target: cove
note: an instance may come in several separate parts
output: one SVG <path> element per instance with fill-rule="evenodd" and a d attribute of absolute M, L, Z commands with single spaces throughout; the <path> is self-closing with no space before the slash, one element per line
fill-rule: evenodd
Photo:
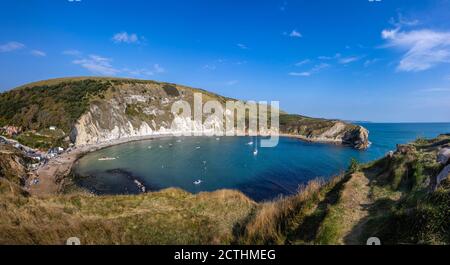
<path fill-rule="evenodd" d="M 292 138 L 281 137 L 277 148 L 258 148 L 258 154 L 254 154 L 254 142 L 261 140 L 249 137 L 196 137 L 164 138 L 146 141 L 132 142 L 111 147 L 87 154 L 75 164 L 74 171 L 78 185 L 98 195 L 109 194 L 137 194 L 146 191 L 155 191 L 171 187 L 177 187 L 193 193 L 223 189 L 237 189 L 256 201 L 270 200 L 281 195 L 289 195 L 295 193 L 300 185 L 305 184 L 310 180 L 319 177 L 326 179 L 343 171 L 348 167 L 351 158 L 355 158 L 361 162 L 368 162 L 383 156 L 390 150 L 394 150 L 397 143 L 405 143 L 420 137 L 433 137 L 450 131 L 450 124 L 368 124 L 362 125 L 370 130 L 371 147 L 364 151 L 337 145 L 305 142 Z"/>

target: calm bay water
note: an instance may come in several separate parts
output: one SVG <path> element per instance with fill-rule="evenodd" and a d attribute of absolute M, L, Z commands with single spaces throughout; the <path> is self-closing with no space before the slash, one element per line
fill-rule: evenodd
<path fill-rule="evenodd" d="M 328 178 L 339 173 L 347 168 L 351 158 L 355 158 L 362 162 L 368 162 L 383 156 L 389 151 L 395 149 L 397 143 L 407 143 L 419 137 L 431 138 L 443 133 L 450 133 L 450 123 L 406 124 L 390 124 L 368 123 L 362 125 L 370 131 L 370 140 L 373 144 L 368 150 L 360 151 L 347 147 L 325 144 L 303 142 L 293 138 L 281 138 L 278 146 L 274 148 L 259 148 L 256 157 L 253 152 L 255 147 L 248 142 L 255 142 L 255 138 L 245 137 L 222 137 L 218 140 L 214 137 L 193 137 L 160 139 L 128 143 L 107 148 L 84 156 L 75 166 L 75 173 L 80 176 L 77 183 L 97 194 L 135 194 L 140 192 L 137 182 L 143 184 L 148 190 L 158 190 L 170 187 L 178 187 L 193 193 L 227 188 L 240 190 L 256 201 L 267 200 L 278 196 L 295 193 L 299 185 L 317 177 Z M 116 160 L 102 160 L 105 156 Z M 200 184 L 195 184 L 200 179 Z"/>

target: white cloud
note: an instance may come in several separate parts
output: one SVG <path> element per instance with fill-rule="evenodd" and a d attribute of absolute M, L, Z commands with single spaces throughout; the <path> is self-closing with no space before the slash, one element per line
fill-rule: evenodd
<path fill-rule="evenodd" d="M 79 65 L 84 68 L 95 74 L 105 75 L 109 76 L 113 76 L 121 72 L 119 70 L 115 68 L 111 65 L 112 59 L 108 58 L 106 58 L 96 55 L 91 55 L 87 58 L 76 60 L 74 60 L 73 63 Z"/>
<path fill-rule="evenodd" d="M 431 68 L 441 63 L 450 63 L 450 32 L 440 32 L 427 29 L 408 31 L 402 31 L 398 28 L 395 29 L 386 29 L 382 31 L 382 38 L 386 40 L 388 44 L 384 47 L 390 47 L 399 49 L 405 51 L 405 52 L 397 68 L 398 71 L 413 72 L 423 71 Z"/>
<path fill-rule="evenodd" d="M 299 76 L 306 77 L 311 76 L 311 72 L 290 72 L 289 75 L 294 76 Z"/>
<path fill-rule="evenodd" d="M 330 60 L 337 59 L 341 57 L 341 54 L 339 53 L 337 53 L 333 56 L 319 56 L 318 59 L 321 60 Z"/>
<path fill-rule="evenodd" d="M 112 40 L 117 43 L 126 43 L 130 44 L 135 43 L 140 43 L 140 39 L 137 34 L 133 33 L 130 34 L 126 32 L 119 32 L 121 33 L 117 33 L 113 36 Z"/>
<path fill-rule="evenodd" d="M 84 68 L 95 74 L 103 75 L 108 76 L 114 76 L 118 74 L 126 74 L 131 76 L 138 77 L 152 76 L 156 74 L 163 73 L 166 71 L 162 66 L 158 64 L 154 64 L 151 69 L 145 68 L 136 68 L 138 69 L 122 68 L 120 69 L 113 66 L 112 63 L 113 59 L 104 57 L 97 55 L 89 55 L 88 57 L 79 59 L 72 61 L 74 64 L 79 65 Z M 66 53 L 70 55 L 79 53 Z"/>
<path fill-rule="evenodd" d="M 154 64 L 154 65 L 153 67 L 155 72 L 158 73 L 164 73 L 165 71 L 165 69 L 158 64 Z"/>
<path fill-rule="evenodd" d="M 359 59 L 360 61 L 360 57 L 352 56 L 354 57 L 347 57 L 339 59 L 339 63 L 342 64 L 347 64 L 358 61 Z"/>
<path fill-rule="evenodd" d="M 63 55 L 78 56 L 79 56 L 83 53 L 78 50 L 73 49 L 71 50 L 66 50 L 62 52 Z"/>
<path fill-rule="evenodd" d="M 240 43 L 239 43 L 237 45 L 240 49 L 244 49 L 245 50 L 249 48 L 244 44 Z"/>
<path fill-rule="evenodd" d="M 0 45 L 0 52 L 4 53 L 5 52 L 10 52 L 24 48 L 25 46 L 24 44 L 17 42 L 13 41 L 2 45 Z"/>
<path fill-rule="evenodd" d="M 33 56 L 40 57 L 44 57 L 48 55 L 44 52 L 39 50 L 33 50 L 30 52 Z"/>
<path fill-rule="evenodd" d="M 293 76 L 308 77 L 321 71 L 325 69 L 330 67 L 330 65 L 326 63 L 322 63 L 315 65 L 313 68 L 308 71 L 300 72 L 290 72 L 289 75 Z"/>
<path fill-rule="evenodd" d="M 290 37 L 297 38 L 301 38 L 302 36 L 302 34 L 296 30 L 294 29 L 289 35 Z"/>
<path fill-rule="evenodd" d="M 307 64 L 311 62 L 309 59 L 304 59 L 306 60 L 303 60 L 299 62 L 298 62 L 294 65 L 298 66 L 301 66 Z"/>

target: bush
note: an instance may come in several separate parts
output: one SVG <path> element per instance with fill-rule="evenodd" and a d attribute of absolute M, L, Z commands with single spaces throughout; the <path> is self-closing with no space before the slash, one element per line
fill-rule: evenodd
<path fill-rule="evenodd" d="M 357 159 L 353 158 L 352 158 L 350 162 L 350 164 L 347 171 L 348 171 L 348 173 L 352 174 L 359 171 L 360 169 L 360 165 Z"/>

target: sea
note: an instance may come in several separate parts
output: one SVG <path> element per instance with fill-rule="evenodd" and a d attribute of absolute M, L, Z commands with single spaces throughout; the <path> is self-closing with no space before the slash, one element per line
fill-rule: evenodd
<path fill-rule="evenodd" d="M 87 154 L 74 165 L 75 180 L 78 185 L 98 195 L 117 194 L 135 194 L 159 190 L 172 187 L 179 188 L 194 193 L 224 189 L 234 189 L 242 192 L 255 201 L 265 201 L 296 193 L 301 186 L 316 178 L 328 179 L 346 170 L 353 157 L 362 163 L 382 158 L 391 150 L 395 150 L 397 144 L 404 144 L 419 138 L 432 138 L 444 133 L 450 133 L 450 123 L 360 123 L 370 131 L 369 138 L 372 144 L 367 150 L 356 150 L 350 147 L 331 144 L 305 142 L 294 138 L 281 137 L 278 146 L 271 148 L 260 148 L 260 137 L 174 137 L 139 141 L 114 146 Z"/>

